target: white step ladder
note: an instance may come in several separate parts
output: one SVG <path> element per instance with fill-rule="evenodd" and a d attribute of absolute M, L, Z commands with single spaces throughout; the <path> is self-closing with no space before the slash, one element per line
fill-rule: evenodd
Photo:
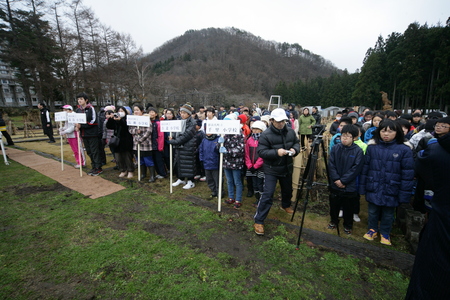
<path fill-rule="evenodd" d="M 282 102 L 281 97 L 280 95 L 271 95 L 270 98 L 268 108 L 267 108 L 269 112 L 276 108 L 280 108 L 282 106 Z"/>

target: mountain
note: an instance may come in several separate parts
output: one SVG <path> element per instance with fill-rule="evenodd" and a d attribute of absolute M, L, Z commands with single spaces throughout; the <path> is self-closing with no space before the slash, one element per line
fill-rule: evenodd
<path fill-rule="evenodd" d="M 305 80 L 317 77 L 329 77 L 332 73 L 341 72 L 333 64 L 322 57 L 303 48 L 298 44 L 279 43 L 272 41 L 266 41 L 248 32 L 234 28 L 208 28 L 200 30 L 189 30 L 182 35 L 167 42 L 145 57 L 146 61 L 152 64 L 153 71 L 157 74 L 160 82 L 164 82 L 165 86 L 176 87 L 178 93 L 189 93 L 189 91 L 199 91 L 207 93 L 220 91 L 235 94 L 261 95 L 267 97 L 271 94 L 276 84 L 281 81 L 291 82 L 300 79 Z"/>

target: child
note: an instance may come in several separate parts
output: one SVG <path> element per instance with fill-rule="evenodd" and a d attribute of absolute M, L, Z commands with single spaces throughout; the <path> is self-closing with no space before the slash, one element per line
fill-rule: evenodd
<path fill-rule="evenodd" d="M 365 195 L 368 202 L 368 231 L 363 237 L 368 240 L 374 240 L 380 231 L 381 235 L 381 243 L 387 245 L 391 245 L 390 235 L 396 207 L 401 203 L 409 203 L 413 186 L 414 170 L 414 164 L 412 152 L 409 142 L 404 142 L 404 136 L 402 128 L 397 122 L 390 120 L 383 120 L 374 134 L 374 138 L 369 142 L 366 154 L 364 167 L 360 179 L 360 194 Z"/>
<path fill-rule="evenodd" d="M 382 116 L 377 114 L 378 115 L 375 115 L 371 121 L 371 126 L 365 133 L 364 138 L 364 142 L 366 143 L 370 142 L 368 141 L 373 138 L 373 132 L 378 128 L 379 124 L 383 119 L 383 117 Z"/>
<path fill-rule="evenodd" d="M 338 216 L 341 205 L 343 209 L 344 225 L 344 232 L 351 235 L 353 224 L 353 209 L 354 203 L 359 197 L 357 190 L 357 186 L 356 179 L 361 172 L 364 164 L 364 157 L 362 149 L 354 143 L 354 139 L 359 137 L 359 131 L 357 127 L 353 125 L 345 125 L 341 131 L 341 143 L 334 146 L 331 152 L 329 162 L 329 175 L 331 183 L 330 204 L 330 213 L 331 221 L 328 226 L 329 229 L 335 229 L 338 224 Z"/>
<path fill-rule="evenodd" d="M 199 147 L 199 158 L 202 163 L 205 170 L 206 181 L 212 193 L 211 198 L 218 197 L 219 177 L 219 159 L 218 136 L 215 134 L 206 134 Z"/>
<path fill-rule="evenodd" d="M 253 206 L 257 207 L 261 193 L 263 192 L 264 184 L 264 173 L 262 169 L 263 159 L 259 157 L 258 152 L 257 154 L 258 141 L 261 134 L 266 128 L 265 124 L 261 121 L 256 121 L 251 124 L 252 134 L 248 139 L 245 145 L 245 162 L 247 169 L 247 178 L 251 178 L 253 185 L 253 193 L 256 197 L 256 201 Z"/>
<path fill-rule="evenodd" d="M 81 161 L 80 159 L 78 143 L 78 141 L 77 137 L 78 133 L 75 129 L 75 125 L 74 123 L 70 123 L 66 121 L 63 127 L 59 128 L 60 135 L 65 135 L 67 136 L 67 140 L 72 150 L 77 163 L 74 167 L 78 170 L 81 166 L 85 167 L 85 160 L 84 153 L 85 152 L 81 151 Z M 73 113 L 73 109 L 71 105 L 65 105 L 61 108 L 67 113 Z"/>
<path fill-rule="evenodd" d="M 331 151 L 334 145 L 340 143 L 341 141 L 341 137 L 340 139 L 342 127 L 343 128 L 346 125 L 352 125 L 352 119 L 348 117 L 343 117 L 339 120 L 339 124 L 337 128 L 337 133 L 331 138 L 329 147 L 329 151 L 331 154 Z"/>

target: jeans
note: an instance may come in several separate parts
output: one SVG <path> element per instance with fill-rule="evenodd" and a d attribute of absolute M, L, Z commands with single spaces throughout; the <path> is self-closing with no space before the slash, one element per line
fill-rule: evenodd
<path fill-rule="evenodd" d="M 243 185 L 241 177 L 241 170 L 225 169 L 225 173 L 227 180 L 228 193 L 228 197 L 237 201 L 240 202 L 242 201 Z M 236 190 L 236 195 L 235 192 L 235 188 Z"/>
<path fill-rule="evenodd" d="M 390 235 L 395 214 L 395 207 L 378 206 L 370 202 L 368 204 L 368 230 L 372 229 L 379 232 L 383 235 Z M 379 219 L 380 221 L 379 227 L 378 224 Z"/>
<path fill-rule="evenodd" d="M 276 185 L 279 180 L 282 196 L 282 208 L 287 208 L 291 206 L 292 190 L 292 174 L 286 174 L 286 176 L 277 176 L 265 174 L 264 185 L 264 190 L 262 194 L 254 217 L 255 223 L 259 224 L 263 224 L 268 214 L 273 203 L 273 199 L 272 198 L 275 191 Z"/>

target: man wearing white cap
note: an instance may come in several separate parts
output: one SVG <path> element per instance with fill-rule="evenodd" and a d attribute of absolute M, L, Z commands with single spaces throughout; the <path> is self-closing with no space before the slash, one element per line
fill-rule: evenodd
<path fill-rule="evenodd" d="M 287 213 L 292 214 L 293 210 L 291 209 L 292 187 L 293 159 L 300 151 L 300 147 L 299 140 L 294 130 L 286 126 L 287 117 L 285 112 L 281 107 L 273 110 L 270 116 L 271 123 L 268 129 L 261 134 L 257 151 L 259 156 L 264 160 L 263 167 L 265 176 L 264 189 L 259 202 L 254 219 L 255 220 L 254 229 L 256 234 L 260 235 L 264 235 L 264 221 L 268 214 L 273 203 L 272 198 L 278 181 L 280 184 L 282 196 L 282 207 Z"/>

